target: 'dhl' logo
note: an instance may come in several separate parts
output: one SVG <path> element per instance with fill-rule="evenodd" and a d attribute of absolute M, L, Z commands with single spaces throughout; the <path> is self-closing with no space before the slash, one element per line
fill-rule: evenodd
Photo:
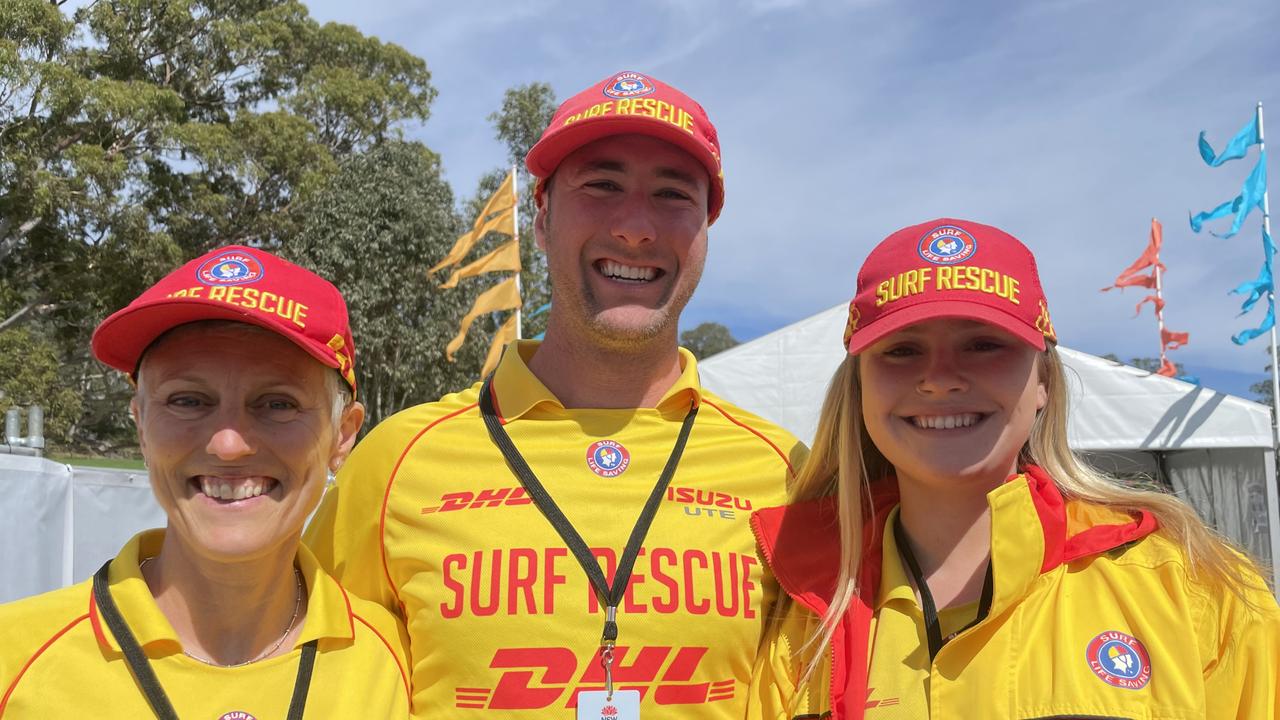
<path fill-rule="evenodd" d="M 455 706 L 460 708 L 511 710 L 556 708 L 575 709 L 579 692 L 603 690 L 605 678 L 598 651 L 581 661 L 570 648 L 554 647 L 530 648 L 498 648 L 488 666 L 503 671 L 492 688 L 462 687 L 455 688 Z M 618 647 L 614 651 L 613 681 L 623 690 L 635 690 L 659 706 L 696 705 L 734 699 L 736 681 L 731 677 L 720 680 L 697 682 L 693 680 L 701 660 L 708 651 L 707 647 Z"/>

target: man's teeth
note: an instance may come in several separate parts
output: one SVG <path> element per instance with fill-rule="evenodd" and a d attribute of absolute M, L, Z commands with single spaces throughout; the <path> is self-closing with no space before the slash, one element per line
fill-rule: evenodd
<path fill-rule="evenodd" d="M 258 496 L 267 491 L 268 480 L 264 478 L 221 478 L 202 476 L 200 482 L 202 493 L 211 498 L 225 500 L 240 500 Z"/>
<path fill-rule="evenodd" d="M 947 429 L 969 427 L 981 419 L 981 415 L 976 413 L 965 413 L 965 414 L 941 416 L 914 416 L 910 419 L 918 428 L 937 429 Z"/>
<path fill-rule="evenodd" d="M 601 265 L 601 270 L 603 274 L 610 277 L 643 281 L 651 281 L 656 275 L 658 269 L 651 267 L 636 267 L 624 265 L 610 260 L 602 260 Z"/>

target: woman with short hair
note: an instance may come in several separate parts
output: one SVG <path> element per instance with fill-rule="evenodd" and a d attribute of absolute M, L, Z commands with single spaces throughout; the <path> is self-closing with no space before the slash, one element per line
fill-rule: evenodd
<path fill-rule="evenodd" d="M 335 286 L 310 272 L 258 249 L 229 245 L 185 264 L 102 323 L 94 333 L 93 352 L 103 363 L 129 374 L 137 385 L 131 408 L 153 492 L 167 516 L 167 528 L 139 533 L 89 581 L 0 607 L 0 718 L 71 717 L 261 719 L 353 717 L 407 718 L 409 707 L 404 630 L 385 608 L 349 596 L 299 541 L 303 525 L 320 500 L 327 480 L 350 452 L 364 417 L 363 405 L 355 401 L 354 350 L 344 301 Z"/>

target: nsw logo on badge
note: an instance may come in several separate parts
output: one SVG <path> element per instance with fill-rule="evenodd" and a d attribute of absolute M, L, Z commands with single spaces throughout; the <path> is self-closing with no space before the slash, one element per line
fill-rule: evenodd
<path fill-rule="evenodd" d="M 611 699 L 605 691 L 582 691 L 577 694 L 577 720 L 637 720 L 640 716 L 640 693 L 636 690 L 616 690 Z"/>
<path fill-rule="evenodd" d="M 618 476 L 629 467 L 630 459 L 630 452 L 618 442 L 611 440 L 602 440 L 593 443 L 589 446 L 586 455 L 586 461 L 590 470 L 601 477 L 610 478 Z"/>
<path fill-rule="evenodd" d="M 1090 641 L 1086 653 L 1086 659 L 1090 668 L 1096 676 L 1111 686 L 1136 690 L 1145 687 L 1149 681 L 1152 673 L 1150 658 L 1145 646 L 1136 637 L 1117 631 L 1108 631 L 1099 634 Z"/>

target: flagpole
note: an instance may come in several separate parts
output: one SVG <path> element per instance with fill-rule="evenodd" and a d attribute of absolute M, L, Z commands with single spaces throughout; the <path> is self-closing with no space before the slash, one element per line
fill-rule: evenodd
<path fill-rule="evenodd" d="M 1161 265 L 1158 251 L 1153 264 L 1154 271 L 1156 300 L 1155 307 L 1155 312 L 1159 334 L 1161 369 L 1163 369 L 1167 361 L 1164 334 L 1165 327 L 1163 319 L 1162 304 L 1162 284 Z M 1153 233 L 1154 231 L 1154 226 L 1157 221 L 1153 217 Z"/>
<path fill-rule="evenodd" d="M 517 257 L 519 258 L 520 243 L 519 218 L 519 202 L 520 198 L 518 184 L 518 178 L 517 165 L 512 165 L 512 191 L 514 196 L 513 211 L 513 236 L 517 251 Z M 517 340 L 522 339 L 522 310 L 523 296 L 521 290 L 520 270 L 517 270 L 515 275 L 517 296 L 521 299 L 515 310 L 516 327 L 515 336 Z M 1274 332 L 1273 334 L 1273 345 L 1274 343 Z"/>
<path fill-rule="evenodd" d="M 1271 358 L 1273 401 L 1273 441 L 1276 447 L 1280 447 L 1280 415 L 1280 365 L 1277 358 L 1277 330 L 1274 323 L 1270 331 L 1271 345 Z M 1265 159 L 1265 146 L 1263 120 L 1263 103 L 1258 102 L 1256 109 L 1259 143 L 1261 156 Z M 1264 190 L 1262 204 L 1264 233 L 1269 237 L 1270 231 L 1268 190 Z M 1268 293 L 1269 302 L 1274 309 L 1275 294 L 1274 289 Z M 1264 261 L 1271 261 L 1267 256 L 1268 250 L 1264 244 Z"/>

